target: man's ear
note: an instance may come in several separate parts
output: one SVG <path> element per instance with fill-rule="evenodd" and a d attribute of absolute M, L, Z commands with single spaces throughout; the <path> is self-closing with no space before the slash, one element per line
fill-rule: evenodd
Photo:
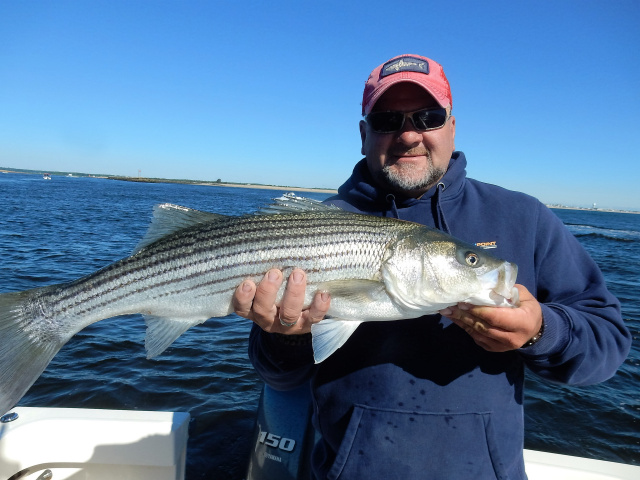
<path fill-rule="evenodd" d="M 452 138 L 452 146 L 454 152 L 455 150 L 455 124 L 456 126 L 455 117 L 453 116 L 451 116 L 450 122 L 451 120 Z"/>
<path fill-rule="evenodd" d="M 362 119 L 359 123 L 360 134 L 361 138 L 362 145 L 361 146 L 361 153 L 362 155 L 366 155 L 364 147 L 366 138 L 367 131 L 366 133 L 367 126 L 366 122 Z"/>

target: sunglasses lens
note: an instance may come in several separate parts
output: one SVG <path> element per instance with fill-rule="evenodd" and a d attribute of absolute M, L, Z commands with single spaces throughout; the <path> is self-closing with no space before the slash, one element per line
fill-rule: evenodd
<path fill-rule="evenodd" d="M 440 128 L 445 124 L 447 117 L 446 109 L 442 109 L 424 110 L 416 112 L 412 116 L 415 127 L 419 130 L 426 130 Z"/>
<path fill-rule="evenodd" d="M 367 122 L 375 132 L 382 133 L 389 133 L 397 131 L 403 127 L 404 115 L 400 112 L 375 112 L 366 116 L 366 120 Z"/>
<path fill-rule="evenodd" d="M 366 116 L 366 121 L 375 132 L 382 133 L 391 133 L 399 131 L 404 125 L 405 114 L 401 112 L 387 111 L 389 112 L 374 112 Z M 427 109 L 414 112 L 411 115 L 414 127 L 419 131 L 431 130 L 439 128 L 443 126 L 448 118 L 446 109 L 442 108 L 436 109 Z"/>

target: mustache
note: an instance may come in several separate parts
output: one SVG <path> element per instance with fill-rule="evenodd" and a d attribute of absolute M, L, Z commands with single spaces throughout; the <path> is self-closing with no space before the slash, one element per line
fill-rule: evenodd
<path fill-rule="evenodd" d="M 400 150 L 393 150 L 389 152 L 390 155 L 395 157 L 410 156 L 426 156 L 430 158 L 430 151 L 423 148 L 415 148 L 407 150 L 406 149 Z"/>

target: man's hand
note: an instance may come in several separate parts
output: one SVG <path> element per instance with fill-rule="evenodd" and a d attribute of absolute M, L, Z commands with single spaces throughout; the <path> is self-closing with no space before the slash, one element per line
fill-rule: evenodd
<path fill-rule="evenodd" d="M 286 289 L 280 304 L 275 305 L 277 293 L 283 281 L 283 275 L 280 270 L 272 269 L 267 272 L 261 282 L 257 286 L 252 280 L 245 280 L 235 291 L 232 302 L 236 314 L 253 321 L 264 330 L 271 333 L 292 334 L 302 334 L 310 332 L 312 323 L 316 323 L 323 319 L 330 306 L 330 298 L 327 292 L 318 292 L 309 307 L 305 308 L 304 303 L 306 284 L 306 275 L 304 271 L 296 268 L 291 274 L 287 282 Z M 286 326 L 282 324 L 293 324 L 293 326 Z"/>
<path fill-rule="evenodd" d="M 439 311 L 444 316 L 450 318 L 454 323 L 464 329 L 474 340 L 480 346 L 486 350 L 494 352 L 502 352 L 517 349 L 521 347 L 539 332 L 543 321 L 541 308 L 539 303 L 523 285 L 516 285 L 520 296 L 520 306 L 516 308 L 505 308 L 499 307 L 477 306 L 462 303 Z"/>

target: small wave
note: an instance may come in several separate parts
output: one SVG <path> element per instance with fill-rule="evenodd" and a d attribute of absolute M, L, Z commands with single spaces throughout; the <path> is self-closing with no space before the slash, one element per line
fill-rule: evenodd
<path fill-rule="evenodd" d="M 595 233 L 574 234 L 577 237 L 584 237 L 599 238 L 621 242 L 634 242 L 638 240 L 636 239 L 624 238 L 616 237 L 608 235 Z"/>
<path fill-rule="evenodd" d="M 577 237 L 594 237 L 617 241 L 629 242 L 638 241 L 640 240 L 640 232 L 632 230 L 624 230 L 610 229 L 589 225 L 567 224 L 567 227 L 572 234 Z"/>

